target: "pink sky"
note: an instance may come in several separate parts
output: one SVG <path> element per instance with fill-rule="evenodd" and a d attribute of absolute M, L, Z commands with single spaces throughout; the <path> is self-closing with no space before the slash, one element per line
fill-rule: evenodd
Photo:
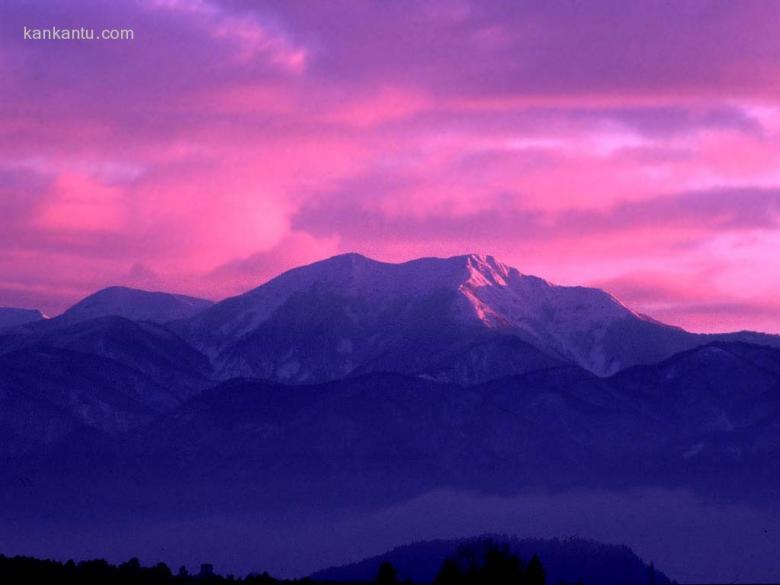
<path fill-rule="evenodd" d="M 292 266 L 351 250 L 387 261 L 475 252 L 489 253 L 521 270 L 559 283 L 603 286 L 634 309 L 699 332 L 747 329 L 780 332 L 780 310 L 780 12 L 774 2 L 689 1 L 685 2 L 421 1 L 161 0 L 54 2 L 38 1 L 0 4 L 0 306 L 38 307 L 53 315 L 96 288 L 118 284 L 219 298 L 239 293 Z M 24 41 L 23 27 L 133 28 L 133 41 Z"/>

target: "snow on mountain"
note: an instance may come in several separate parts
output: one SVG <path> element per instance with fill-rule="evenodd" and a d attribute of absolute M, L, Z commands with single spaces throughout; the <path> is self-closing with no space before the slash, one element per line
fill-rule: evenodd
<path fill-rule="evenodd" d="M 42 312 L 36 309 L 25 309 L 0 307 L 0 329 L 14 327 L 42 320 L 47 317 Z"/>
<path fill-rule="evenodd" d="M 758 334 L 698 335 L 663 324 L 630 310 L 607 292 L 593 288 L 560 286 L 521 272 L 491 257 L 473 254 L 446 258 L 423 258 L 397 264 L 378 262 L 353 252 L 290 270 L 247 293 L 216 303 L 190 297 L 118 287 L 106 288 L 80 301 L 59 317 L 3 330 L 6 350 L 25 345 L 19 336 L 25 332 L 35 335 L 98 318 L 116 315 L 137 322 L 163 323 L 209 358 L 215 378 L 256 377 L 288 383 L 313 383 L 373 372 L 389 372 L 425 376 L 439 381 L 469 384 L 573 362 L 603 377 L 634 365 L 658 362 L 672 355 L 715 340 L 780 345 L 779 337 Z"/>
<path fill-rule="evenodd" d="M 583 287 L 567 287 L 555 285 L 537 277 L 521 274 L 518 270 L 498 262 L 491 256 L 466 256 L 469 278 L 458 289 L 467 298 L 473 311 L 487 327 L 511 330 L 542 348 L 548 349 L 597 373 L 606 374 L 615 371 L 620 366 L 610 362 L 610 357 L 604 352 L 602 343 L 610 327 L 625 320 L 642 321 L 646 319 L 627 308 L 616 299 L 602 290 Z"/>
<path fill-rule="evenodd" d="M 497 335 L 508 335 L 521 339 L 552 360 L 574 362 L 602 376 L 634 364 L 656 361 L 696 344 L 691 334 L 656 322 L 634 312 L 606 292 L 593 288 L 557 286 L 537 277 L 523 274 L 491 257 L 473 254 L 448 258 L 423 258 L 398 264 L 379 262 L 357 254 L 346 254 L 291 270 L 247 293 L 218 303 L 179 325 L 182 334 L 214 359 L 224 376 L 259 375 L 273 379 L 298 382 L 337 378 L 361 370 L 378 360 L 386 364 L 390 355 L 397 361 L 392 371 L 427 373 L 426 357 L 440 359 L 464 351 L 466 345 Z"/>
<path fill-rule="evenodd" d="M 195 332 L 207 346 L 217 347 L 246 335 L 271 317 L 274 311 L 284 304 L 292 296 L 316 289 L 330 292 L 346 297 L 364 297 L 376 303 L 394 297 L 424 296 L 437 289 L 455 290 L 459 284 L 468 279 L 464 264 L 433 258 L 425 258 L 401 264 L 392 264 L 375 261 L 358 254 L 350 253 L 293 269 L 244 294 L 224 300 L 190 321 L 187 325 L 187 329 Z"/>
<path fill-rule="evenodd" d="M 160 323 L 190 317 L 213 304 L 208 300 L 182 295 L 159 292 L 153 292 L 117 286 L 113 286 L 101 290 L 85 298 L 74 305 L 59 317 L 60 321 L 73 323 L 106 316 L 120 316 L 135 321 L 150 321 Z"/>

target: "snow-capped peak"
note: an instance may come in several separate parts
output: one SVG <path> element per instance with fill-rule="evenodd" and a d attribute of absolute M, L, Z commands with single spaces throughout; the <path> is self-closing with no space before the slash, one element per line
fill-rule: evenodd
<path fill-rule="evenodd" d="M 195 317 L 187 326 L 192 336 L 200 340 L 200 346 L 214 356 L 227 346 L 258 328 L 291 299 L 307 298 L 306 309 L 322 305 L 316 314 L 326 317 L 331 314 L 348 314 L 354 326 L 376 327 L 378 318 L 389 306 L 405 311 L 414 304 L 435 298 L 448 313 L 450 321 L 461 326 L 492 329 L 516 335 L 540 348 L 571 359 L 597 372 L 611 371 L 615 366 L 605 357 L 601 343 L 614 323 L 624 320 L 644 320 L 607 293 L 598 289 L 555 285 L 535 276 L 527 275 L 489 255 L 471 254 L 442 258 L 421 258 L 401 263 L 380 262 L 358 254 L 345 254 L 291 270 L 247 293 L 222 302 Z M 383 325 L 389 333 L 394 324 L 388 323 Z"/>
<path fill-rule="evenodd" d="M 465 284 L 473 286 L 488 286 L 492 285 L 503 286 L 507 286 L 511 274 L 519 275 L 518 271 L 498 261 L 492 256 L 486 256 L 475 254 L 471 254 L 465 257 L 468 274 L 468 280 Z"/>

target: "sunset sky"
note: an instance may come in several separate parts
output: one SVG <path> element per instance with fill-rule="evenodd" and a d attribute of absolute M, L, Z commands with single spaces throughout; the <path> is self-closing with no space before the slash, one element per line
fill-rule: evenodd
<path fill-rule="evenodd" d="M 187 293 L 215 299 L 245 291 L 287 268 L 351 250 L 386 261 L 476 252 L 490 254 L 522 271 L 559 283 L 603 286 L 632 308 L 700 332 L 749 328 L 780 333 L 780 11 L 776 2 L 724 1 L 420 1 L 162 0 L 61 2 L 12 0 L 0 3 L 0 306 L 37 307 L 53 315 L 95 289 L 114 284 Z M 25 41 L 23 27 L 129 27 L 135 39 L 126 41 Z"/>

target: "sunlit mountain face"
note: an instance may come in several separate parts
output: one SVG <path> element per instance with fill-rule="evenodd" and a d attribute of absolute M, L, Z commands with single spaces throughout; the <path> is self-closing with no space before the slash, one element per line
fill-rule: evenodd
<path fill-rule="evenodd" d="M 493 538 L 522 557 L 540 556 L 550 581 L 744 583 L 780 581 L 778 494 L 780 487 L 780 261 L 780 97 L 780 12 L 771 1 L 685 2 L 438 0 L 303 2 L 296 0 L 82 0 L 65 3 L 8 0 L 0 12 L 0 555 L 107 560 L 213 566 L 221 574 L 269 571 L 276 576 L 371 580 L 379 562 L 398 563 L 398 578 L 429 581 L 445 560 L 469 563 L 459 547 Z M 19 580 L 3 573 L 10 565 L 0 558 L 0 582 Z"/>

